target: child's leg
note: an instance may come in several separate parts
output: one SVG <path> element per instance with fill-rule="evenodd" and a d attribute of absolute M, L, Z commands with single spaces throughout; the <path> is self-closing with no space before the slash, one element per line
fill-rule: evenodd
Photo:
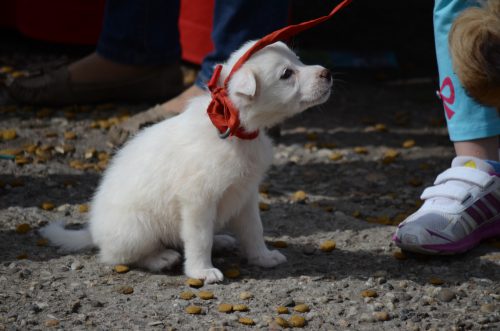
<path fill-rule="evenodd" d="M 434 11 L 434 22 L 436 49 L 441 86 L 440 93 L 444 108 L 451 140 L 454 142 L 457 156 L 452 163 L 452 167 L 438 176 L 434 185 L 423 192 L 421 198 L 425 201 L 421 208 L 400 224 L 393 238 L 397 245 L 405 249 L 428 253 L 443 253 L 448 254 L 462 252 L 474 247 L 483 239 L 500 234 L 500 167 L 498 160 L 498 136 L 500 132 L 500 119 L 495 109 L 483 106 L 477 103 L 467 95 L 453 71 L 452 64 L 448 49 L 448 33 L 455 17 L 463 10 L 472 5 L 473 1 L 457 0 L 436 0 Z"/>
<path fill-rule="evenodd" d="M 454 145 L 457 156 L 471 156 L 486 160 L 499 161 L 499 141 L 497 136 L 487 138 L 467 141 L 454 142 Z"/>

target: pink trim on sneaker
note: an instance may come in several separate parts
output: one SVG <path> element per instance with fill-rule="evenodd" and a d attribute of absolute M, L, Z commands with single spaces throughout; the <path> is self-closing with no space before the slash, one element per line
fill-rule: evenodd
<path fill-rule="evenodd" d="M 482 225 L 470 234 L 462 239 L 456 242 L 446 244 L 430 245 L 421 245 L 422 248 L 430 250 L 434 250 L 440 253 L 457 253 L 464 252 L 470 249 L 479 244 L 482 240 L 486 239 L 500 235 L 500 216 L 491 221 Z"/>

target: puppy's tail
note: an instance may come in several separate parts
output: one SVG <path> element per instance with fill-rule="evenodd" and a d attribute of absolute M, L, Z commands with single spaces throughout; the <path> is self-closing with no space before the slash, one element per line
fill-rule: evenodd
<path fill-rule="evenodd" d="M 65 229 L 62 221 L 60 221 L 51 223 L 43 228 L 39 231 L 41 235 L 49 240 L 54 246 L 58 246 L 63 250 L 69 252 L 74 252 L 94 247 L 94 244 L 90 232 L 88 228 L 77 230 L 69 230 Z"/>

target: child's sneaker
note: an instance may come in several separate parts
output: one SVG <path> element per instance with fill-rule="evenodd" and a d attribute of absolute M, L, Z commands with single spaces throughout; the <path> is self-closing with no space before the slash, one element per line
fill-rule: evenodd
<path fill-rule="evenodd" d="M 424 203 L 421 208 L 401 223 L 393 237 L 396 245 L 406 250 L 431 254 L 452 254 L 466 251 L 477 245 L 482 240 L 500 235 L 500 178 L 497 173 L 499 162 L 485 161 L 477 158 L 460 156 L 455 157 L 450 168 L 439 175 L 432 186 L 425 189 L 421 196 Z"/>

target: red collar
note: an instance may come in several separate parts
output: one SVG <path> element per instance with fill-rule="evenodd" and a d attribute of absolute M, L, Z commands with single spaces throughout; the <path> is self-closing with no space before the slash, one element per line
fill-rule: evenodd
<path fill-rule="evenodd" d="M 349 4 L 353 0 L 344 0 L 334 8 L 328 15 L 315 19 L 294 25 L 288 26 L 267 35 L 256 42 L 236 63 L 225 80 L 223 86 L 217 86 L 221 70 L 223 65 L 217 65 L 211 78 L 207 85 L 208 88 L 211 93 L 212 99 L 207 109 L 207 113 L 210 119 L 219 132 L 219 136 L 224 139 L 230 136 L 235 136 L 241 139 L 254 139 L 259 135 L 259 131 L 247 132 L 240 124 L 238 110 L 231 101 L 227 92 L 228 83 L 233 74 L 256 52 L 268 45 L 293 36 L 303 31 L 311 28 L 331 18 L 335 13 Z"/>
<path fill-rule="evenodd" d="M 241 139 L 249 140 L 254 139 L 259 135 L 259 130 L 251 132 L 245 131 L 243 127 L 240 126 L 239 115 L 238 109 L 234 105 L 229 98 L 225 87 L 218 87 L 217 83 L 222 69 L 222 65 L 217 65 L 211 78 L 207 85 L 208 88 L 211 92 L 212 100 L 208 107 L 207 112 L 214 126 L 218 129 L 220 138 L 224 139 L 230 136 L 235 136 Z"/>

